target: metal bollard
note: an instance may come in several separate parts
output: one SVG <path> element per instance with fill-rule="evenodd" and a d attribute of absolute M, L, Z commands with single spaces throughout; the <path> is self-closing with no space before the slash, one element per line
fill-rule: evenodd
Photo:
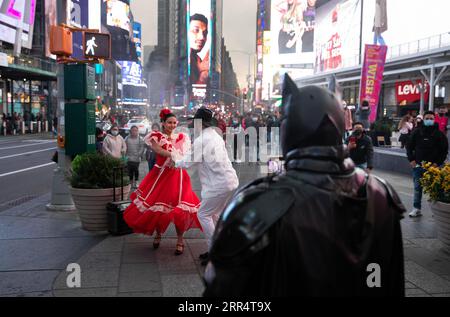
<path fill-rule="evenodd" d="M 34 132 L 34 122 L 30 122 L 30 134 L 33 134 Z"/>
<path fill-rule="evenodd" d="M 37 122 L 38 126 L 38 133 L 41 133 L 41 129 L 42 131 L 41 126 L 42 122 L 40 121 Z"/>
<path fill-rule="evenodd" d="M 25 126 L 25 122 L 22 122 L 22 131 L 21 131 L 24 136 L 26 133 Z"/>
<path fill-rule="evenodd" d="M 45 132 L 49 132 L 49 128 L 48 130 L 49 126 L 49 122 L 47 121 L 45 121 Z"/>
<path fill-rule="evenodd" d="M 3 133 L 5 137 L 7 134 L 7 127 L 6 122 L 3 122 Z"/>

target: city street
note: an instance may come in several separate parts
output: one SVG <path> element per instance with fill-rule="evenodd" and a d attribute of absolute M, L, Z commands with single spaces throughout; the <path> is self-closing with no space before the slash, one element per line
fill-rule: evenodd
<path fill-rule="evenodd" d="M 113 237 L 105 233 L 94 234 L 82 231 L 77 212 L 46 212 L 45 205 L 50 201 L 51 175 L 52 166 L 47 166 L 26 173 L 49 174 L 40 179 L 18 177 L 20 173 L 8 180 L 16 180 L 15 190 L 8 188 L 2 180 L 1 198 L 7 192 L 10 199 L 29 195 L 40 196 L 18 206 L 4 207 L 0 213 L 0 296 L 97 296 L 192 297 L 201 296 L 204 288 L 202 280 L 204 270 L 197 257 L 206 250 L 206 243 L 201 232 L 197 230 L 190 231 L 185 237 L 187 250 L 180 258 L 173 255 L 176 241 L 176 232 L 172 226 L 162 240 L 161 248 L 155 252 L 152 247 L 152 238 L 139 235 Z M 428 203 L 424 202 L 424 217 L 417 219 L 405 218 L 402 222 L 405 252 L 406 295 L 410 297 L 422 296 L 450 296 L 450 254 L 437 239 L 435 224 Z M 388 172 L 376 171 L 376 175 L 386 178 L 396 189 L 408 210 L 412 209 L 412 182 L 409 176 Z M 240 164 L 235 166 L 241 185 L 267 174 L 267 166 L 256 164 Z M 16 162 L 13 171 L 45 164 L 51 151 L 42 153 L 31 154 L 31 165 L 26 158 Z M 67 266 L 72 263 L 81 265 L 81 288 L 67 288 Z M 12 147 L 33 144 L 32 151 L 44 150 L 53 147 L 53 143 L 34 145 L 34 142 L 45 142 L 45 138 L 30 140 L 1 140 Z M 192 174 L 193 189 L 200 195 L 200 186 L 197 173 Z M 16 154 L 2 154 L 2 156 L 13 155 L 30 151 L 19 148 Z M 147 172 L 145 164 L 141 164 L 141 175 Z M 32 181 L 34 185 L 26 184 Z"/>
<path fill-rule="evenodd" d="M 0 206 L 0 211 L 13 207 L 18 204 L 25 202 L 49 192 L 51 188 L 53 172 L 55 166 L 51 160 L 53 154 L 56 149 L 56 141 L 49 136 L 15 136 L 17 137 L 0 138 L 0 181 L 1 185 Z"/>
<path fill-rule="evenodd" d="M 202 297 L 208 280 L 207 295 L 215 296 L 378 296 L 403 295 L 403 260 L 406 297 L 450 297 L 450 36 L 449 1 L 428 0 L 425 18 L 421 0 L 48 0 L 0 1 L 0 297 Z M 407 210 L 399 223 L 398 211 L 403 210 L 387 184 L 362 174 L 363 170 L 389 182 Z M 240 188 L 246 190 L 231 203 L 230 199 Z M 264 178 L 256 189 L 245 185 Z M 215 268 L 210 275 L 205 278 L 205 265 Z M 220 213 L 224 220 L 216 230 Z M 285 172 L 287 177 L 270 177 Z M 58 167 L 55 154 L 60 154 Z"/>

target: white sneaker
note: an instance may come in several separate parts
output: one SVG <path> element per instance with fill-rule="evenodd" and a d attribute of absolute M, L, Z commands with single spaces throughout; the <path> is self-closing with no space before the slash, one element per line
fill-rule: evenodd
<path fill-rule="evenodd" d="M 409 217 L 414 218 L 421 217 L 422 215 L 421 210 L 414 208 L 412 212 L 409 215 Z"/>

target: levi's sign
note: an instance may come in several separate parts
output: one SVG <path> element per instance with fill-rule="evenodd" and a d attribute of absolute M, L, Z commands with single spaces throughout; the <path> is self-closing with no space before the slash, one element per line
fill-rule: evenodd
<path fill-rule="evenodd" d="M 412 81 L 396 82 L 396 97 L 398 105 L 405 105 L 415 103 L 420 101 L 421 95 L 422 80 L 415 80 L 417 81 Z M 425 100 L 428 100 L 429 96 L 429 85 L 426 81 L 425 90 Z"/>

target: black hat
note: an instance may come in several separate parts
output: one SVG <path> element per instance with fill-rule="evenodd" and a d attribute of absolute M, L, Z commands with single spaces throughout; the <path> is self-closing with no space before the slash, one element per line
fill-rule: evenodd
<path fill-rule="evenodd" d="M 205 107 L 201 107 L 196 113 L 194 117 L 194 121 L 196 119 L 201 119 L 204 127 L 209 127 L 214 126 L 214 112 L 209 109 Z"/>

